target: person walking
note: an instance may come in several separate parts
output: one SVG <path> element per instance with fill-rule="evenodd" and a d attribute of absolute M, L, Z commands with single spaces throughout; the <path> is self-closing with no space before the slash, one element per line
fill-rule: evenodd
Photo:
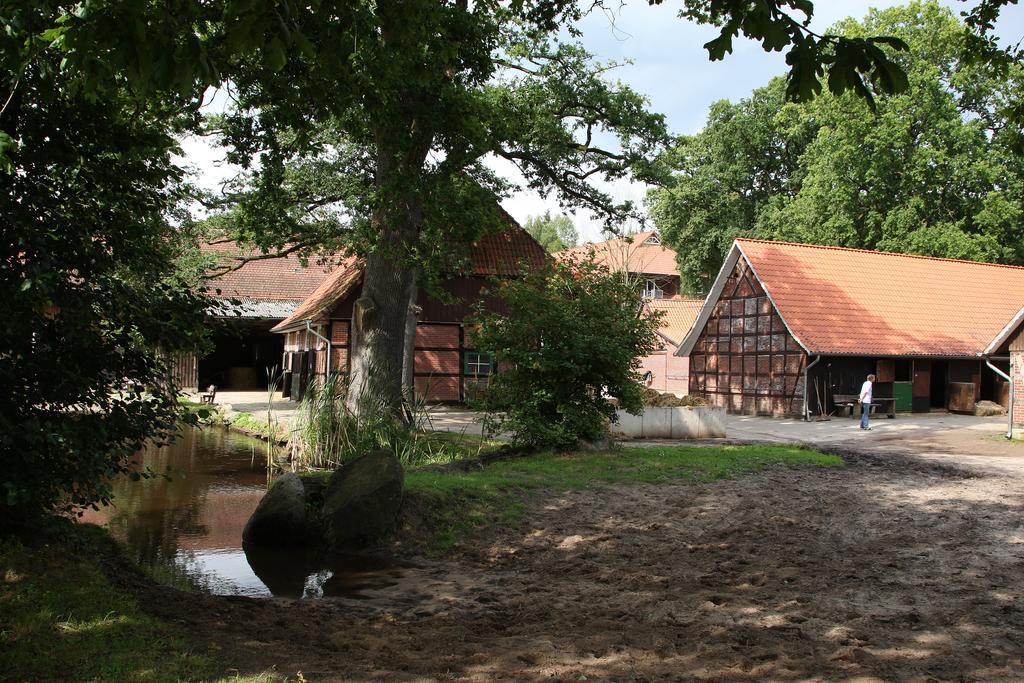
<path fill-rule="evenodd" d="M 873 383 L 877 377 L 873 374 L 869 374 L 860 391 L 859 399 L 861 404 L 861 415 L 860 428 L 863 430 L 870 430 L 869 422 L 869 418 L 873 394 Z"/>

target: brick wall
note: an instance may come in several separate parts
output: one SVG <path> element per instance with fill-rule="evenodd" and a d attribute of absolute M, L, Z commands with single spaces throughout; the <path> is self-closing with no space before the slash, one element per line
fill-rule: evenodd
<path fill-rule="evenodd" d="M 1017 429 L 1024 431 L 1024 351 L 1010 350 L 1010 376 L 1013 381 L 1013 385 L 1012 389 L 1014 398 L 1013 421 L 1014 435 L 1018 436 Z"/>
<path fill-rule="evenodd" d="M 459 327 L 452 325 L 438 325 L 427 323 L 419 323 L 416 329 L 416 348 L 450 348 L 457 349 L 459 346 Z"/>
<path fill-rule="evenodd" d="M 660 349 L 641 359 L 640 375 L 650 370 L 653 376 L 652 381 L 647 385 L 652 389 L 663 392 L 669 392 L 685 396 L 689 391 L 689 358 L 674 356 L 676 347 L 664 343 Z"/>
<path fill-rule="evenodd" d="M 645 357 L 641 358 L 641 366 L 638 372 L 642 375 L 649 371 L 653 376 L 651 381 L 647 383 L 647 386 L 657 391 L 666 391 L 666 374 L 667 364 L 666 357 L 667 353 L 664 347 Z"/>
<path fill-rule="evenodd" d="M 670 346 L 668 350 L 665 381 L 666 385 L 666 391 L 672 392 L 678 394 L 687 394 L 689 390 L 689 358 L 684 356 L 675 356 L 676 348 Z"/>

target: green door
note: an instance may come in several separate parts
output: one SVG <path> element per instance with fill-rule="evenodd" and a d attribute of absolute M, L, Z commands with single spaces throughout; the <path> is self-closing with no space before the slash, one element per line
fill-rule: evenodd
<path fill-rule="evenodd" d="M 898 412 L 903 411 L 908 412 L 912 410 L 912 382 L 893 382 L 893 395 L 895 399 L 895 410 Z"/>

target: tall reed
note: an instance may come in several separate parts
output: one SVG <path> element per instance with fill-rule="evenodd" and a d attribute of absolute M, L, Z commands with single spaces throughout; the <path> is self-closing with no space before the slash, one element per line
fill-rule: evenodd
<path fill-rule="evenodd" d="M 332 373 L 321 382 L 311 383 L 300 404 L 295 423 L 293 462 L 312 468 L 336 468 L 345 462 L 377 449 L 392 450 L 405 467 L 414 466 L 428 462 L 440 462 L 477 455 L 482 447 L 482 441 L 472 439 L 464 434 L 428 432 L 430 421 L 426 403 L 421 399 L 406 401 L 406 412 L 410 425 L 380 411 L 359 419 L 346 408 L 345 399 L 347 387 L 343 376 Z"/>

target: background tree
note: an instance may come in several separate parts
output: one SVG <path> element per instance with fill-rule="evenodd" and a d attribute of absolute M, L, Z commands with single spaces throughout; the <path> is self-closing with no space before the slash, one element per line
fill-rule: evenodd
<path fill-rule="evenodd" d="M 541 448 L 573 448 L 580 439 L 596 440 L 607 436 L 607 424 L 614 416 L 615 407 L 605 397 L 615 396 L 623 409 L 638 415 L 643 409 L 643 387 L 639 373 L 640 359 L 655 349 L 658 317 L 642 313 L 642 288 L 635 282 L 631 282 L 588 259 L 554 262 L 519 279 L 499 282 L 492 291 L 507 305 L 504 313 L 487 313 L 481 305 L 474 320 L 473 347 L 492 351 L 501 371 L 493 376 L 478 405 L 487 413 L 487 426 L 490 431 L 511 433 L 516 443 Z"/>
<path fill-rule="evenodd" d="M 579 239 L 577 230 L 571 219 L 563 214 L 552 216 L 549 210 L 541 216 L 529 216 L 523 228 L 534 237 L 549 254 L 558 251 L 577 245 Z"/>
<path fill-rule="evenodd" d="M 933 1 L 871 13 L 863 22 L 845 21 L 834 29 L 853 36 L 875 33 L 895 34 L 907 42 L 911 50 L 898 58 L 910 79 L 907 92 L 879 100 L 876 113 L 844 96 L 825 95 L 808 104 L 785 103 L 783 82 L 778 78 L 740 103 L 716 102 L 703 132 L 680 139 L 667 158 L 676 171 L 672 184 L 649 195 L 652 214 L 664 238 L 680 252 L 683 278 L 690 291 L 706 291 L 735 236 L 748 236 L 1009 263 L 1024 263 L 1024 160 L 1014 149 L 1021 125 L 1008 117 L 1005 102 L 1020 100 L 1024 80 L 1020 66 L 1010 69 L 1005 78 L 982 65 L 962 62 L 966 32 L 953 14 Z"/>

